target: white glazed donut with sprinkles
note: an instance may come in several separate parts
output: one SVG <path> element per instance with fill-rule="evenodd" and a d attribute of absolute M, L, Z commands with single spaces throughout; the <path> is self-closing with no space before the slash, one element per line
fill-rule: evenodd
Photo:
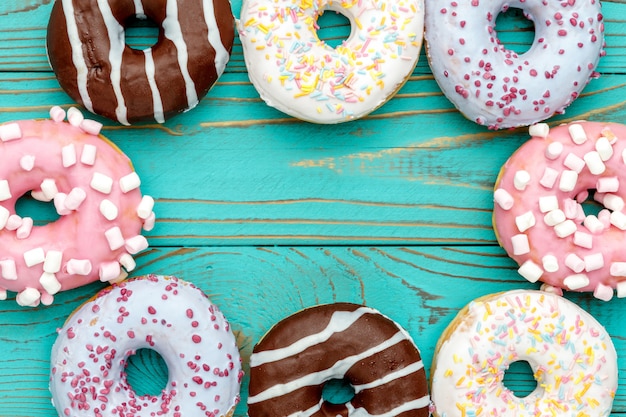
<path fill-rule="evenodd" d="M 436 80 L 447 98 L 470 120 L 493 129 L 530 125 L 562 112 L 577 97 L 592 77 L 597 76 L 595 69 L 604 51 L 604 24 L 599 0 L 464 0 L 447 0 L 440 2 L 433 1 L 426 11 L 425 24 L 425 36 L 429 61 Z M 535 39 L 529 50 L 522 54 L 509 50 L 500 42 L 495 29 L 497 16 L 511 7 L 521 9 L 526 17 L 535 24 Z"/>
<path fill-rule="evenodd" d="M 417 63 L 422 42 L 424 10 L 423 0 L 393 0 L 389 1 L 331 0 L 293 1 L 245 0 L 242 6 L 239 31 L 250 79 L 266 103 L 294 117 L 314 123 L 329 124 L 351 121 L 365 116 L 389 100 L 407 80 Z M 350 37 L 334 49 L 317 36 L 317 18 L 327 10 L 339 12 L 349 19 L 352 29 Z"/>
<path fill-rule="evenodd" d="M 50 385 L 53 401 L 59 416 L 85 417 L 122 416 L 213 417 L 231 416 L 240 398 L 239 393 L 242 375 L 240 356 L 234 336 L 227 321 L 216 305 L 212 304 L 202 291 L 192 284 L 176 278 L 150 275 L 126 281 L 103 290 L 94 298 L 77 309 L 61 329 L 52 349 Z M 162 356 L 168 368 L 168 382 L 159 395 L 137 395 L 126 379 L 125 366 L 129 357 L 142 348 L 152 349 Z"/>
<path fill-rule="evenodd" d="M 434 405 L 433 417 L 457 417 L 562 416 L 585 416 L 604 417 L 610 415 L 617 384 L 617 355 L 613 344 L 607 332 L 592 316 L 575 304 L 555 294 L 539 291 L 516 290 L 487 296 L 474 301 L 464 308 L 447 328 L 437 344 L 431 370 L 431 394 Z M 511 363 L 525 360 L 531 368 L 538 387 L 527 396 L 520 398 L 503 384 L 504 376 Z"/>
<path fill-rule="evenodd" d="M 136 266 L 133 255 L 147 248 L 149 243 L 141 233 L 143 228 L 149 231 L 154 225 L 154 200 L 148 196 L 142 196 L 140 189 L 141 182 L 128 157 L 99 133 L 102 124 L 85 118 L 73 107 L 67 113 L 56 105 L 50 112 L 52 120 L 25 120 L 0 124 L 0 299 L 7 299 L 7 291 L 17 292 L 16 302 L 27 307 L 51 303 L 56 293 L 100 280 L 104 282 L 123 279 Z M 16 203 L 23 196 L 30 193 L 35 199 L 53 204 L 60 218 L 47 224 L 39 224 L 28 216 L 20 216 L 16 211 Z"/>

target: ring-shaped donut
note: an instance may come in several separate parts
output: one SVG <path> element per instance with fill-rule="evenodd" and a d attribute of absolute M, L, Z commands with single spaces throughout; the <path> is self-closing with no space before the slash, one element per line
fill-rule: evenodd
<path fill-rule="evenodd" d="M 626 212 L 625 208 L 626 194 L 626 126 L 614 123 L 576 122 L 551 128 L 542 123 L 530 127 L 531 139 L 522 145 L 503 166 L 495 185 L 493 223 L 499 243 L 520 266 L 519 273 L 531 282 L 541 281 L 555 288 L 579 291 L 593 291 L 597 299 L 610 300 L 616 287 L 618 297 L 626 297 Z M 602 206 L 599 211 L 590 204 L 584 204 L 591 196 Z"/>
<path fill-rule="evenodd" d="M 122 279 L 135 268 L 134 254 L 148 247 L 148 241 L 141 234 L 142 226 L 150 230 L 154 224 L 153 198 L 141 195 L 140 180 L 129 159 L 113 144 L 98 134 L 101 124 L 91 120 L 85 120 L 75 107 L 68 114 L 73 124 L 63 121 L 66 112 L 55 106 L 51 112 L 55 120 L 26 120 L 0 124 L 0 297 L 5 299 L 7 290 L 18 292 L 16 300 L 20 305 L 35 306 L 40 303 L 49 304 L 57 292 L 81 286 L 97 280 L 108 281 Z M 37 200 L 53 203 L 59 218 L 47 224 L 36 225 L 31 217 L 17 215 L 16 202 L 29 193 Z"/>
<path fill-rule="evenodd" d="M 491 416 L 557 416 L 610 416 L 614 396 L 617 389 L 617 355 L 610 337 L 602 326 L 588 313 L 572 302 L 555 294 L 541 291 L 516 290 L 488 296 L 475 300 L 461 310 L 445 331 L 437 344 L 431 370 L 431 391 L 434 417 Z M 522 399 L 502 383 L 511 363 L 525 361 L 530 365 L 537 383 L 536 389 Z"/>
<path fill-rule="evenodd" d="M 469 1 L 447 0 L 433 3 L 426 11 L 425 30 L 427 53 L 434 77 L 447 98 L 470 120 L 494 129 L 529 125 L 548 118 L 556 113 L 561 113 L 575 99 L 593 76 L 600 57 L 604 55 L 604 28 L 600 0 L 557 1 L 535 0 L 491 0 Z M 510 7 L 521 9 L 526 17 L 535 24 L 535 37 L 532 45 L 526 53 L 518 54 L 502 45 L 495 30 L 497 16 Z"/>
<path fill-rule="evenodd" d="M 76 101 L 92 112 L 106 117 L 125 125 L 139 121 L 152 120 L 162 123 L 171 116 L 195 107 L 222 74 L 229 59 L 234 37 L 234 20 L 228 0 L 59 0 L 53 6 L 47 31 L 47 50 L 50 63 L 62 88 Z M 155 45 L 141 51 L 129 47 L 125 42 L 125 25 L 132 18 L 149 19 L 159 26 L 159 36 Z"/>
<path fill-rule="evenodd" d="M 364 2 L 357 0 L 315 0 L 311 2 L 245 0 L 242 6 L 239 30 L 249 77 L 264 101 L 269 105 L 297 118 L 315 123 L 330 124 L 358 119 L 373 111 L 392 97 L 406 81 L 416 66 L 422 42 L 424 9 L 423 0 L 394 0 L 383 2 Z M 336 11 L 349 19 L 352 29 L 349 38 L 334 49 L 317 36 L 317 19 L 326 10 Z"/>
<path fill-rule="evenodd" d="M 367 415 L 428 417 L 430 403 L 423 364 L 418 350 L 411 338 L 399 325 L 372 308 L 346 303 L 336 303 L 307 308 L 277 323 L 270 330 L 255 347 L 250 359 L 250 381 L 248 403 L 249 417 L 274 416 L 360 416 Z M 345 380 L 354 390 L 354 397 L 344 404 L 335 404 L 324 400 L 322 393 L 324 383 L 332 379 Z"/>
<path fill-rule="evenodd" d="M 50 385 L 53 401 L 59 416 L 87 417 L 120 416 L 157 416 L 182 417 L 231 416 L 238 401 L 242 373 L 239 352 L 228 322 L 218 308 L 194 285 L 176 278 L 150 275 L 117 284 L 102 291 L 75 311 L 60 330 L 52 349 Z M 128 358 L 140 349 L 152 349 L 161 355 L 168 369 L 168 382 L 159 395 L 137 395 L 127 379 L 125 369 Z"/>

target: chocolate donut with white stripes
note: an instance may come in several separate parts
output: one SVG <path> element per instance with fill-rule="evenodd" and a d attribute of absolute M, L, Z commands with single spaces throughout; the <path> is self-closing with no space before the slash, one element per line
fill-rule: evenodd
<path fill-rule="evenodd" d="M 62 88 L 76 101 L 90 111 L 127 125 L 141 121 L 153 120 L 160 123 L 181 112 L 194 108 L 207 93 L 223 72 L 230 57 L 234 36 L 235 21 L 228 0 L 57 0 L 52 9 L 47 34 L 47 49 L 49 61 Z M 125 25 L 133 18 L 149 19 L 160 27 L 156 45 L 143 50 L 133 49 L 125 43 Z"/>
<path fill-rule="evenodd" d="M 430 404 L 424 367 L 418 350 L 408 333 L 396 323 L 372 308 L 348 303 L 336 303 L 312 307 L 301 311 L 275 324 L 255 347 L 250 359 L 250 380 L 248 402 L 248 413 L 250 417 L 368 416 L 373 415 L 379 416 L 428 417 Z M 354 391 L 354 396 L 344 404 L 336 404 L 323 398 L 322 392 L 325 382 L 336 379 L 346 381 Z"/>

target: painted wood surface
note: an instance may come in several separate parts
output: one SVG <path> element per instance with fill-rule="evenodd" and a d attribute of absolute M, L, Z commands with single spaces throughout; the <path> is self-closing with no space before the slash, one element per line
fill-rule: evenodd
<path fill-rule="evenodd" d="M 524 129 L 491 132 L 464 119 L 438 89 L 423 55 L 409 81 L 390 102 L 365 119 L 336 126 L 319 126 L 296 121 L 265 105 L 249 82 L 238 40 L 225 74 L 197 108 L 162 125 L 149 124 L 127 128 L 105 121 L 104 133 L 130 156 L 143 180 L 142 191 L 156 197 L 157 226 L 148 236 L 152 248 L 138 257 L 136 275 L 149 273 L 170 274 L 192 281 L 208 293 L 230 320 L 239 340 L 245 367 L 254 343 L 278 320 L 307 306 L 337 301 L 364 303 L 389 315 L 411 333 L 429 365 L 436 340 L 459 309 L 476 297 L 504 290 L 536 287 L 518 276 L 515 265 L 497 245 L 491 224 L 492 188 L 501 164 L 528 138 Z M 47 387 L 50 348 L 64 319 L 103 285 L 94 285 L 60 294 L 52 306 L 33 309 L 20 308 L 11 300 L 0 304 L 0 417 L 55 417 Z M 0 121 L 45 117 L 51 104 L 72 105 L 47 65 L 44 37 L 52 0 L 3 0 L 0 4 Z M 550 120 L 551 124 L 580 119 L 621 122 L 626 119 L 626 1 L 603 1 L 608 55 L 600 63 L 601 78 L 592 81 L 566 113 Z M 625 300 L 601 302 L 586 294 L 567 294 L 606 326 L 619 352 L 620 384 L 614 406 L 614 415 L 626 414 L 626 353 Z M 137 391 L 155 392 L 165 370 L 157 356 L 146 354 L 134 360 L 131 374 Z M 498 30 L 503 43 L 522 51 L 533 38 L 532 25 L 510 13 L 499 19 Z M 334 40 L 347 36 L 348 28 L 340 18 L 326 18 L 322 35 Z M 151 44 L 150 29 L 135 28 L 128 41 L 139 47 Z M 524 372 L 512 371 L 509 376 L 512 386 L 528 389 L 533 383 Z M 50 220 L 49 210 L 24 205 L 23 210 L 33 210 L 40 224 Z M 237 416 L 244 416 L 247 383 L 245 379 Z M 232 4 L 236 16 L 240 8 L 240 0 Z"/>

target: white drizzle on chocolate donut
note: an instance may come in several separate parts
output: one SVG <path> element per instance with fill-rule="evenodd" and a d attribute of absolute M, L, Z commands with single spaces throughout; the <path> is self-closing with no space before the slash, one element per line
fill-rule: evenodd
<path fill-rule="evenodd" d="M 249 416 L 354 416 L 361 415 L 392 416 L 399 415 L 427 417 L 430 403 L 423 364 L 418 350 L 407 333 L 397 324 L 373 309 L 348 303 L 337 303 L 308 308 L 285 319 L 274 326 L 256 346 L 251 357 L 250 384 L 248 402 Z M 322 399 L 322 389 L 325 382 L 332 379 L 346 379 L 354 389 L 355 397 L 345 404 L 331 404 Z"/>

